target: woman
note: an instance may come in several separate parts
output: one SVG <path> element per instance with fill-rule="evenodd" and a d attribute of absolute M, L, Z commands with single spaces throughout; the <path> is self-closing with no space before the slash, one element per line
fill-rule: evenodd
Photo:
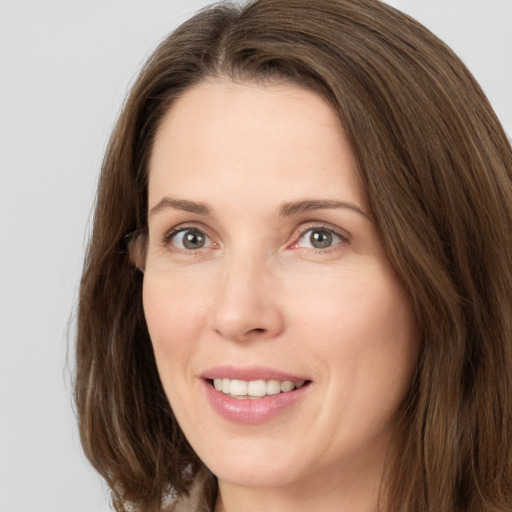
<path fill-rule="evenodd" d="M 170 35 L 148 60 L 130 94 L 111 139 L 100 178 L 94 227 L 81 284 L 78 326 L 76 397 L 82 442 L 88 458 L 109 484 L 116 510 L 216 510 L 504 511 L 512 509 L 512 232 L 512 147 L 480 88 L 458 58 L 420 24 L 376 0 L 259 0 L 240 7 L 222 4 L 200 12 Z"/>

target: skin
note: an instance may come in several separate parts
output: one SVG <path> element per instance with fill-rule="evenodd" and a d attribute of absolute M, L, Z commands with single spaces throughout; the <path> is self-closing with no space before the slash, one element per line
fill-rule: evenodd
<path fill-rule="evenodd" d="M 418 353 L 417 327 L 409 297 L 387 259 L 357 174 L 353 155 L 336 114 L 320 96 L 293 85 L 238 83 L 217 79 L 190 88 L 173 105 L 159 126 L 149 166 L 149 237 L 144 280 L 144 309 L 162 383 L 179 423 L 197 454 L 218 478 L 220 491 L 215 511 L 376 511 L 385 457 L 400 408 L 410 388 Z M 256 425 L 242 425 L 225 419 L 213 410 L 205 395 L 201 373 L 220 364 L 241 367 L 260 365 L 307 377 L 311 383 L 301 399 L 269 421 Z M 308 200 L 344 202 L 342 206 L 316 208 L 279 215 L 284 203 Z M 199 229 L 205 236 L 202 248 L 185 249 L 180 235 L 167 235 L 175 228 Z M 161 204 L 164 197 L 207 204 L 210 213 L 183 211 L 183 203 Z M 316 228 L 322 237 L 333 236 L 329 246 L 320 248 L 310 239 Z"/>

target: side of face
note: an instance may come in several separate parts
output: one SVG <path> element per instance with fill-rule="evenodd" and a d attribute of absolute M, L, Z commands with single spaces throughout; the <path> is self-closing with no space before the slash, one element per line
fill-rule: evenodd
<path fill-rule="evenodd" d="M 220 480 L 243 486 L 291 487 L 313 482 L 336 486 L 341 477 L 380 472 L 401 405 L 409 391 L 418 353 L 417 328 L 409 297 L 390 265 L 369 212 L 350 147 L 334 112 L 322 97 L 293 85 L 259 85 L 218 80 L 194 86 L 175 102 L 159 127 L 149 167 L 149 234 L 143 291 L 144 309 L 162 384 L 178 421 L 196 453 Z M 257 399 L 244 396 L 246 382 L 254 393 L 263 380 L 267 395 Z M 214 388 L 215 379 L 226 379 L 224 392 Z M 289 380 L 297 388 L 286 392 Z"/>

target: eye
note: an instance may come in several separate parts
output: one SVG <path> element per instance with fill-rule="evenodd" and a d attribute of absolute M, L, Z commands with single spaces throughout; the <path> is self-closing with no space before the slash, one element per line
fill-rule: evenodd
<path fill-rule="evenodd" d="M 316 228 L 311 228 L 301 234 L 300 237 L 293 246 L 293 248 L 305 247 L 320 250 L 328 249 L 338 244 L 346 241 L 346 239 L 332 230 L 324 227 L 314 227 Z"/>
<path fill-rule="evenodd" d="M 212 242 L 210 238 L 202 231 L 196 228 L 178 228 L 167 235 L 165 240 L 168 244 L 170 242 L 174 246 L 179 249 L 190 251 L 201 249 L 209 246 Z"/>

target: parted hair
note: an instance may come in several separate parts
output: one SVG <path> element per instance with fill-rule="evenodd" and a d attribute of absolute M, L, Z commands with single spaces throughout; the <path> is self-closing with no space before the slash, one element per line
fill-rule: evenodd
<path fill-rule="evenodd" d="M 185 497 L 202 465 L 175 420 L 159 379 L 142 307 L 143 274 L 132 261 L 144 258 L 144 234 L 147 227 L 148 161 L 159 122 L 177 97 L 190 87 L 215 76 L 237 81 L 293 83 L 320 94 L 338 114 L 352 148 L 368 202 L 389 259 L 410 294 L 421 333 L 421 349 L 414 380 L 396 427 L 396 450 L 389 454 L 385 475 L 386 512 L 503 512 L 512 510 L 512 149 L 507 137 L 482 90 L 458 57 L 442 42 L 415 20 L 376 0 L 257 0 L 243 4 L 221 3 L 205 9 L 181 25 L 160 44 L 143 67 L 124 104 L 107 149 L 100 176 L 92 232 L 84 265 L 78 304 L 75 398 L 82 444 L 87 457 L 109 485 L 116 511 L 161 511 L 167 499 Z"/>

